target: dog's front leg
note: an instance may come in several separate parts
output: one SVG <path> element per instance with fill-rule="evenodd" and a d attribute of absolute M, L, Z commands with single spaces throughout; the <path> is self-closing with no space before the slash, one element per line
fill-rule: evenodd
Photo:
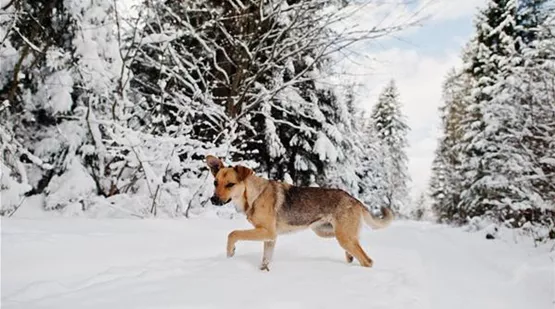
<path fill-rule="evenodd" d="M 264 270 L 269 271 L 269 263 L 271 262 L 273 255 L 275 244 L 275 240 L 271 241 L 265 241 L 264 243 L 264 247 L 263 258 L 262 263 L 260 267 L 260 270 Z"/>
<path fill-rule="evenodd" d="M 237 230 L 232 232 L 228 235 L 227 248 L 227 256 L 232 257 L 235 252 L 235 246 L 236 242 L 241 240 L 260 241 L 271 241 L 275 240 L 276 236 L 275 230 L 270 230 L 266 228 L 261 227 L 257 227 L 257 228 L 249 230 Z"/>

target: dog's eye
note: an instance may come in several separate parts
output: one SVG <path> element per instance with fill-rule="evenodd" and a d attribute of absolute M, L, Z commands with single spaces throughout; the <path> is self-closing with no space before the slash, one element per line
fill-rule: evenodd
<path fill-rule="evenodd" d="M 214 186 L 217 187 L 218 183 L 217 181 L 214 181 Z"/>
<path fill-rule="evenodd" d="M 226 186 L 226 188 L 230 188 L 234 186 L 236 184 L 232 183 L 228 183 Z"/>

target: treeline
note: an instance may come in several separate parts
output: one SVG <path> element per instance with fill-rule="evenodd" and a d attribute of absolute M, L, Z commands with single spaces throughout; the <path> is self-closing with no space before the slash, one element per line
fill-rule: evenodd
<path fill-rule="evenodd" d="M 479 11 L 475 18 L 475 33 L 464 49 L 462 56 L 464 66 L 449 73 L 443 85 L 444 103 L 441 110 L 443 131 L 433 164 L 433 174 L 430 185 L 433 209 L 440 221 L 464 224 L 476 218 L 486 218 L 513 228 L 531 228 L 532 224 L 551 228 L 550 237 L 555 238 L 555 18 L 553 2 L 543 0 L 488 0 L 484 8 Z"/>

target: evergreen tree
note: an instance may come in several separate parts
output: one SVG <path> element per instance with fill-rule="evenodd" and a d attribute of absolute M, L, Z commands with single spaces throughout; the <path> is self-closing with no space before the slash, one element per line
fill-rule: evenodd
<path fill-rule="evenodd" d="M 552 63 L 552 56 L 548 51 L 554 34 L 548 30 L 548 11 L 543 5 L 546 1 L 514 1 L 490 0 L 484 10 L 480 11 L 475 22 L 476 34 L 464 54 L 465 71 L 449 77 L 444 89 L 453 95 L 444 95 L 445 104 L 442 122 L 444 131 L 437 150 L 430 186 L 434 209 L 441 219 L 463 223 L 470 218 L 484 216 L 508 222 L 517 228 L 527 221 L 549 223 L 544 218 L 552 216 L 554 206 L 546 188 L 553 182 L 548 170 L 552 167 L 549 153 L 553 134 L 553 86 L 548 86 L 554 77 L 549 68 Z"/>
<path fill-rule="evenodd" d="M 549 0 L 519 0 L 517 8 L 518 12 L 517 19 L 518 29 L 516 30 L 520 33 L 518 35 L 522 40 L 522 44 L 527 45 L 532 44 L 541 38 L 544 39 L 546 36 L 545 30 L 547 25 L 553 17 L 553 8 L 549 6 Z"/>
<path fill-rule="evenodd" d="M 511 151 L 505 147 L 501 149 L 503 141 L 498 134 L 509 132 L 506 121 L 501 119 L 501 115 L 491 108 L 496 94 L 491 91 L 496 84 L 501 70 L 500 66 L 511 53 L 510 49 L 515 43 L 514 37 L 515 29 L 514 23 L 516 11 L 512 1 L 489 1 L 486 9 L 479 13 L 476 26 L 475 50 L 469 65 L 470 72 L 473 77 L 473 92 L 470 99 L 470 111 L 463 121 L 463 129 L 465 133 L 462 143 L 463 153 L 465 157 L 461 169 L 463 173 L 463 190 L 461 194 L 461 209 L 463 218 L 483 215 L 497 207 L 503 198 L 507 179 L 503 173 L 497 173 L 501 163 L 509 159 L 506 151 Z M 495 107 L 501 108 L 503 113 L 511 113 L 503 103 L 508 103 L 504 101 Z"/>
<path fill-rule="evenodd" d="M 443 86 L 443 98 L 444 104 L 440 109 L 442 132 L 432 165 L 432 173 L 430 181 L 430 195 L 432 199 L 432 208 L 438 220 L 443 221 L 449 221 L 453 220 L 458 221 L 458 207 L 460 190 L 461 176 L 458 170 L 462 162 L 460 154 L 456 147 L 460 142 L 462 137 L 461 122 L 465 115 L 466 98 L 470 95 L 470 82 L 469 75 L 464 72 L 460 72 L 453 70 L 448 73 Z"/>
<path fill-rule="evenodd" d="M 426 219 L 429 211 L 429 207 L 428 204 L 429 202 L 426 194 L 425 193 L 421 193 L 418 198 L 413 209 L 412 209 L 409 216 L 415 220 L 422 220 Z"/>
<path fill-rule="evenodd" d="M 388 191 L 388 183 L 385 159 L 385 153 L 383 145 L 377 137 L 377 133 L 372 125 L 371 119 L 365 117 L 361 115 L 358 126 L 361 137 L 362 154 L 356 166 L 357 175 L 360 179 L 358 190 L 358 196 L 369 208 L 378 209 L 382 206 L 388 205 L 389 201 L 386 199 Z"/>
<path fill-rule="evenodd" d="M 407 133 L 409 129 L 405 122 L 401 109 L 401 105 L 395 83 L 392 79 L 380 95 L 377 103 L 373 110 L 371 117 L 372 121 L 372 126 L 376 133 L 384 153 L 384 161 L 386 185 L 385 194 L 387 206 L 392 208 L 398 211 L 407 206 L 409 198 L 408 194 L 408 183 L 409 179 L 407 161 L 408 161 L 405 150 L 407 146 Z"/>
<path fill-rule="evenodd" d="M 532 158 L 535 172 L 529 180 L 539 196 L 533 208 L 527 210 L 524 220 L 518 220 L 517 226 L 526 221 L 538 221 L 555 226 L 555 222 L 552 218 L 555 213 L 555 125 L 553 121 L 555 117 L 555 55 L 555 16 L 553 8 L 549 6 L 547 1 L 522 1 L 520 10 L 522 15 L 521 29 L 524 44 L 522 54 L 523 64 L 518 69 L 517 74 L 522 81 L 518 86 L 516 99 L 520 104 L 526 116 L 525 130 L 523 134 L 522 146 Z"/>

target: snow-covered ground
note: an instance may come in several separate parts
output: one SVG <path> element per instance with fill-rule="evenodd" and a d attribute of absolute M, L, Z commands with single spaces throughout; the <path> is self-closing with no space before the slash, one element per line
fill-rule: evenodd
<path fill-rule="evenodd" d="M 408 309 L 425 308 L 454 309 L 458 308 L 485 309 L 550 309 L 555 306 L 554 255 L 548 249 L 502 240 L 485 240 L 484 235 L 432 224 L 397 221 L 389 229 L 373 231 L 365 227 L 362 232 L 362 244 L 375 262 L 374 268 L 361 268 L 357 263 L 345 264 L 343 252 L 333 239 L 321 239 L 309 231 L 279 237 L 270 273 L 258 270 L 262 252 L 262 243 L 238 243 L 235 257 L 227 259 L 224 250 L 227 233 L 233 229 L 249 227 L 244 218 L 226 219 L 205 217 L 186 220 L 158 219 L 154 220 L 62 218 L 34 219 L 14 218 L 1 220 L 2 235 L 1 294 L 3 309 L 36 308 L 76 309 L 93 308 L 290 308 L 397 308 Z"/>

